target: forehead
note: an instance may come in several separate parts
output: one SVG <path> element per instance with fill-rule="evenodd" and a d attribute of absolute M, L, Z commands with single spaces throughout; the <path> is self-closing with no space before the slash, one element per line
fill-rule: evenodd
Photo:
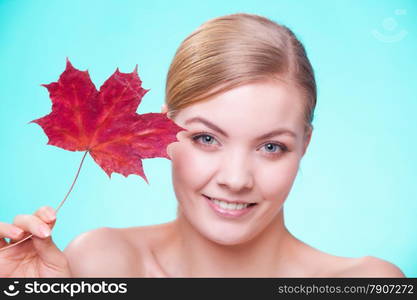
<path fill-rule="evenodd" d="M 185 122 L 191 118 L 200 116 L 211 121 L 232 134 L 240 130 L 249 133 L 252 131 L 258 133 L 263 130 L 269 130 L 272 128 L 284 127 L 297 132 L 303 129 L 303 121 L 304 101 L 302 96 L 295 86 L 283 82 L 273 81 L 267 81 L 243 85 L 225 92 L 217 95 L 209 99 L 190 105 L 179 112 L 175 121 L 186 128 L 192 125 L 185 125 Z"/>

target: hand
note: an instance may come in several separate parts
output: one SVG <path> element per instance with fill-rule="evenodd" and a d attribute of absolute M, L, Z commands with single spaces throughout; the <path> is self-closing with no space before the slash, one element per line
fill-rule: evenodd
<path fill-rule="evenodd" d="M 54 226 L 56 221 L 56 216 L 55 211 L 52 207 L 44 206 L 36 211 L 33 215 L 17 215 L 14 220 L 13 224 L 9 224 L 0 222 L 0 277 L 71 277 L 71 273 L 68 262 L 64 254 L 54 243 L 51 236 L 51 230 Z M 23 242 L 8 249 L 1 250 L 1 248 L 9 245 L 4 237 L 10 238 L 10 242 L 16 242 L 24 238 L 29 234 L 33 234 L 33 237 Z"/>

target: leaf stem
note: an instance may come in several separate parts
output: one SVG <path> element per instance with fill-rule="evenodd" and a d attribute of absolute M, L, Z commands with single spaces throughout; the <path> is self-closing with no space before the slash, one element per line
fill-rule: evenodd
<path fill-rule="evenodd" d="M 87 150 L 84 154 L 81 161 L 77 172 L 74 180 L 69 190 L 64 198 L 58 206 L 55 213 L 57 214 L 58 211 L 62 206 L 66 200 L 72 190 L 75 183 L 77 179 L 82 166 L 84 160 L 86 156 L 89 151 Z M 33 234 L 29 234 L 29 235 L 22 239 L 14 243 L 11 243 L 7 246 L 0 248 L 0 251 L 2 251 L 10 248 L 22 243 L 23 242 L 29 239 L 33 236 Z"/>
<path fill-rule="evenodd" d="M 86 156 L 89 151 L 87 150 L 84 154 L 81 161 L 77 172 L 74 180 L 69 190 L 64 198 L 58 206 L 56 210 L 56 214 L 57 214 L 59 210 L 62 206 L 66 200 L 72 190 L 75 183 L 78 177 L 80 171 L 83 164 L 83 162 Z"/>

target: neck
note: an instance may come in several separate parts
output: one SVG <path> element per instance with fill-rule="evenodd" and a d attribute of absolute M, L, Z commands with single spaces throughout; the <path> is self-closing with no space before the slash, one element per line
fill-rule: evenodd
<path fill-rule="evenodd" d="M 242 244 L 234 245 L 222 245 L 214 242 L 201 235 L 188 221 L 180 212 L 177 218 L 174 222 L 179 234 L 178 244 L 180 256 L 177 277 L 273 277 L 286 268 L 292 251 L 295 240 L 284 225 L 283 214 L 282 209 L 266 228 L 253 239 Z"/>

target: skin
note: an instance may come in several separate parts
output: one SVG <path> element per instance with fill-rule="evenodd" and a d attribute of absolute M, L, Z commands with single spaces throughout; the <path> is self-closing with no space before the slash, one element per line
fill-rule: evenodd
<path fill-rule="evenodd" d="M 174 121 L 187 130 L 176 135 L 179 141 L 169 145 L 167 150 L 172 162 L 172 174 L 174 189 L 178 202 L 178 216 L 174 221 L 158 225 L 123 228 L 99 228 L 77 236 L 62 253 L 55 245 L 50 237 L 42 237 L 38 231 L 38 225 L 45 223 L 52 227 L 56 219 L 50 219 L 46 212 L 52 209 L 47 207 L 41 209 L 32 216 L 26 215 L 18 216 L 12 224 L 0 223 L 0 237 L 10 237 L 12 228 L 17 227 L 37 235 L 34 239 L 16 247 L 0 252 L 0 276 L 33 277 L 369 277 L 405 277 L 400 269 L 389 262 L 370 256 L 352 258 L 329 255 L 304 243 L 291 234 L 285 226 L 283 205 L 293 185 L 301 161 L 311 140 L 312 132 L 305 132 L 302 117 L 304 99 L 293 85 L 277 81 L 264 81 L 241 86 L 185 108 L 179 112 Z M 202 194 L 214 197 L 258 203 L 249 214 L 237 219 L 226 219 L 215 214 Z M 227 137 L 200 122 L 185 123 L 198 115 L 223 129 Z M 260 140 L 256 138 L 276 128 L 286 128 L 296 135 L 283 134 Z M 164 105 L 161 112 L 167 112 Z"/>

